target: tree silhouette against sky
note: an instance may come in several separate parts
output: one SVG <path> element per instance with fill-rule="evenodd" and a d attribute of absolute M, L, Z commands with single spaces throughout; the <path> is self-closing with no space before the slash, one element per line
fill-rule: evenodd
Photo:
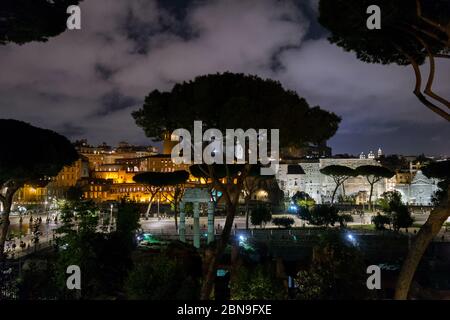
<path fill-rule="evenodd" d="M 450 101 L 433 91 L 436 69 L 436 58 L 449 59 L 450 37 L 450 1 L 446 0 L 423 1 L 417 0 L 321 0 L 319 6 L 320 15 L 319 22 L 330 31 L 329 41 L 346 50 L 356 53 L 356 57 L 360 60 L 368 63 L 410 65 L 414 69 L 415 81 L 414 93 L 422 104 L 446 120 L 450 122 Z M 370 5 L 378 5 L 381 10 L 381 29 L 371 30 L 367 28 L 366 22 L 369 16 L 366 11 Z M 420 66 L 426 63 L 429 70 L 425 86 L 423 86 L 423 76 Z"/>
<path fill-rule="evenodd" d="M 278 82 L 249 75 L 228 73 L 199 76 L 192 81 L 176 84 L 169 92 L 152 91 L 145 99 L 143 107 L 132 114 L 138 126 L 142 127 L 148 137 L 163 139 L 167 134 L 178 128 L 183 128 L 193 132 L 194 121 L 199 120 L 203 121 L 204 129 L 215 128 L 225 133 L 227 129 L 241 129 L 246 130 L 250 128 L 280 129 L 280 147 L 292 145 L 302 146 L 312 143 L 319 143 L 327 140 L 335 134 L 340 122 L 340 117 L 317 106 L 311 108 L 304 98 L 299 97 L 295 92 L 285 90 Z M 238 205 L 239 197 L 244 187 L 244 181 L 251 171 L 251 165 L 247 163 L 242 165 L 202 165 L 202 171 L 211 179 L 215 189 L 221 192 L 226 206 L 226 221 L 220 238 L 216 244 L 210 259 L 205 262 L 206 270 L 201 295 L 201 299 L 209 299 L 213 289 L 217 263 L 228 243 Z"/>

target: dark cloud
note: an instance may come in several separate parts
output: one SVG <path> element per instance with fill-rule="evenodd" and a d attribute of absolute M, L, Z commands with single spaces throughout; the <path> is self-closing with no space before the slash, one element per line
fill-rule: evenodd
<path fill-rule="evenodd" d="M 100 99 L 100 103 L 102 107 L 94 114 L 97 116 L 106 116 L 111 113 L 122 110 L 127 109 L 133 106 L 137 106 L 138 100 L 132 97 L 123 95 L 117 88 L 103 95 Z"/>
<path fill-rule="evenodd" d="M 56 131 L 63 135 L 71 137 L 76 136 L 83 136 L 85 133 L 86 135 L 86 130 L 82 127 L 81 126 L 70 123 L 63 123 L 60 127 L 56 129 Z"/>
<path fill-rule="evenodd" d="M 450 126 L 420 104 L 412 94 L 413 82 L 412 70 L 406 67 L 371 65 L 358 61 L 354 55 L 328 43 L 326 39 L 327 33 L 316 21 L 318 0 L 213 0 L 209 1 L 157 0 L 84 0 L 82 4 L 82 30 L 67 32 L 45 43 L 32 43 L 21 46 L 11 44 L 0 48 L 0 117 L 16 118 L 56 130 L 74 139 L 85 137 L 95 143 L 106 141 L 113 144 L 125 139 L 133 143 L 151 143 L 131 117 L 131 112 L 139 107 L 145 96 L 154 89 L 169 90 L 174 83 L 191 79 L 197 75 L 227 71 L 249 73 L 280 80 L 285 87 L 296 91 L 307 99 L 311 105 L 319 105 L 343 117 L 342 126 L 330 143 L 336 153 L 358 153 L 381 147 L 389 153 L 411 153 L 450 154 L 448 139 Z M 435 91 L 450 97 L 450 89 L 446 84 L 450 83 L 450 61 L 440 62 Z"/>
<path fill-rule="evenodd" d="M 106 81 L 110 79 L 114 73 L 114 70 L 110 68 L 106 65 L 101 63 L 99 63 L 95 65 L 95 71 L 98 76 L 100 80 L 102 80 Z"/>

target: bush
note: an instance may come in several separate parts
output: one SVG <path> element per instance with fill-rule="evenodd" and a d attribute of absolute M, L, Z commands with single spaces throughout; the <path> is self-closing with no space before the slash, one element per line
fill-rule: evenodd
<path fill-rule="evenodd" d="M 231 299 L 236 300 L 280 300 L 285 298 L 285 291 L 282 283 L 276 278 L 273 270 L 267 270 L 261 266 L 259 266 L 253 269 L 245 268 L 239 268 L 236 275 L 231 283 Z"/>
<path fill-rule="evenodd" d="M 333 206 L 322 204 L 314 206 L 316 207 L 309 209 L 304 208 L 300 212 L 299 216 L 303 219 L 307 221 L 309 224 L 317 226 L 323 226 L 327 227 L 330 226 L 334 226 L 336 222 L 340 221 L 340 217 L 338 213 L 340 210 Z"/>
<path fill-rule="evenodd" d="M 414 221 L 414 220 L 411 215 L 408 208 L 404 205 L 401 205 L 396 208 L 391 214 L 391 221 L 394 231 L 398 231 L 402 228 L 408 228 L 412 226 Z"/>
<path fill-rule="evenodd" d="M 391 224 L 394 230 L 398 231 L 402 228 L 406 228 L 411 227 L 414 221 L 406 205 L 403 204 L 401 200 L 401 194 L 397 191 L 392 191 L 383 193 L 382 198 L 378 201 L 389 222 L 386 222 L 386 218 L 376 218 L 379 220 L 378 223 L 380 228 L 384 228 L 384 224 Z"/>
<path fill-rule="evenodd" d="M 258 206 L 258 207 L 253 210 L 252 209 L 250 220 L 251 218 L 251 223 L 254 225 L 260 225 L 261 227 L 271 220 L 272 219 L 272 215 L 269 209 L 265 206 Z"/>
<path fill-rule="evenodd" d="M 377 214 L 377 215 L 373 217 L 372 218 L 372 222 L 375 226 L 375 229 L 378 230 L 386 230 L 385 225 L 389 225 L 390 224 L 390 220 L 388 216 L 382 215 L 378 213 Z"/>
<path fill-rule="evenodd" d="M 290 217 L 276 217 L 278 218 L 274 218 L 272 221 L 273 224 L 279 227 L 290 228 L 294 223 L 294 219 Z"/>
<path fill-rule="evenodd" d="M 341 214 L 340 216 L 339 214 L 339 219 L 340 227 L 344 227 L 348 224 L 346 223 L 352 222 L 354 221 L 352 215 L 348 214 Z"/>
<path fill-rule="evenodd" d="M 192 276 L 185 271 L 183 264 L 163 254 L 143 261 L 137 264 L 135 268 L 131 271 L 125 284 L 125 288 L 128 299 L 135 300 L 195 300 L 199 298 L 199 283 L 198 279 Z"/>
<path fill-rule="evenodd" d="M 366 283 L 366 266 L 362 253 L 356 248 L 348 244 L 344 239 L 342 234 L 335 232 L 325 236 L 314 249 L 313 260 L 309 268 L 298 273 L 295 280 L 297 286 L 296 299 L 303 300 L 315 300 L 356 299 L 360 300 L 369 298 L 371 293 L 367 290 Z"/>
<path fill-rule="evenodd" d="M 306 208 L 310 208 L 314 206 L 316 204 L 315 203 L 314 199 L 309 196 L 310 195 L 302 191 L 299 191 L 301 192 L 297 192 L 292 198 L 292 201 L 296 204 L 301 208 L 303 207 Z"/>

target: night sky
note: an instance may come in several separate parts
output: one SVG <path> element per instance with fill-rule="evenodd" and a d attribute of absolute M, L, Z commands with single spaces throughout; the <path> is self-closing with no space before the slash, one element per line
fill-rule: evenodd
<path fill-rule="evenodd" d="M 450 127 L 448 123 L 424 107 L 413 94 L 414 79 L 412 67 L 371 65 L 358 61 L 353 53 L 348 53 L 326 41 L 327 33 L 316 22 L 317 0 L 290 1 L 266 0 L 163 1 L 149 0 L 84 0 L 82 4 L 82 30 L 68 31 L 46 43 L 31 43 L 20 46 L 12 44 L 0 47 L 0 117 L 18 119 L 58 131 L 73 140 L 84 138 L 95 144 L 103 142 L 114 144 L 123 140 L 138 144 L 151 144 L 149 140 L 135 124 L 130 113 L 139 108 L 146 94 L 155 89 L 168 90 L 177 82 L 193 79 L 196 75 L 226 71 L 248 73 L 279 80 L 285 87 L 296 91 L 310 103 L 334 112 L 344 118 L 339 131 L 329 143 L 335 153 L 350 153 L 357 154 L 382 147 L 386 153 L 444 155 L 450 155 Z M 450 61 L 440 61 L 434 91 L 450 98 Z"/>

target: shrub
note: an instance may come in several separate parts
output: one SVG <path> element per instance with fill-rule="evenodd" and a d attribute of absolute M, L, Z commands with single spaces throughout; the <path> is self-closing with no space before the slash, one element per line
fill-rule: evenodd
<path fill-rule="evenodd" d="M 273 224 L 279 227 L 290 228 L 294 223 L 294 219 L 290 217 L 276 217 L 278 218 L 274 218 L 272 221 Z"/>

